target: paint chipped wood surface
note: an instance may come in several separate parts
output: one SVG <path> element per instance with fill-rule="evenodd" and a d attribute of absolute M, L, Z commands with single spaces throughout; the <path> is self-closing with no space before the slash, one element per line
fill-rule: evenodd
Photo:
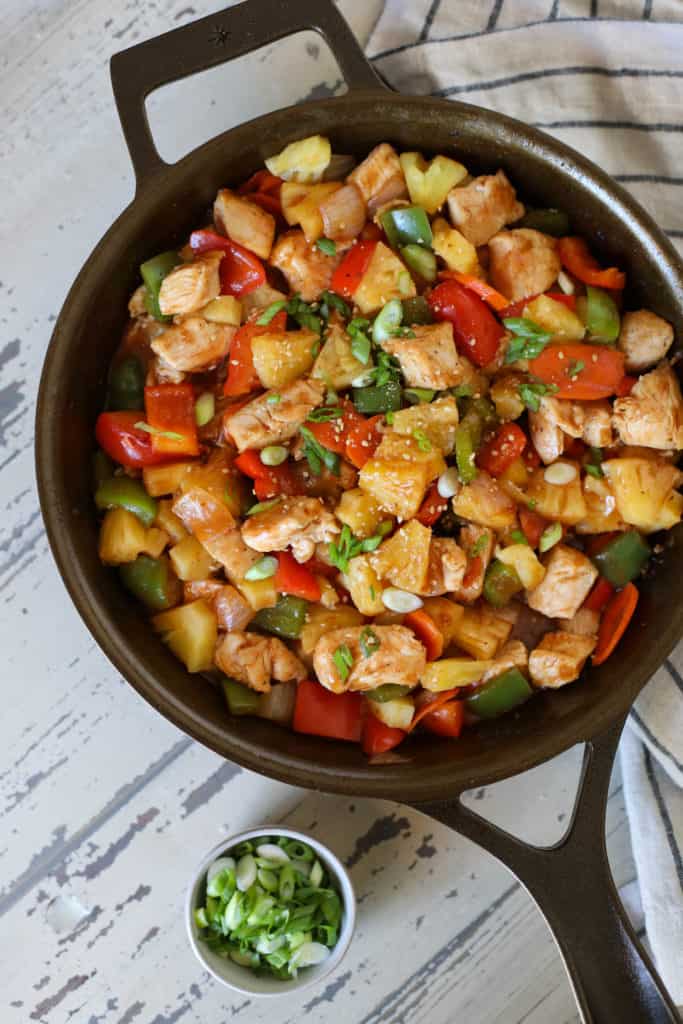
<path fill-rule="evenodd" d="M 384 801 L 357 801 L 308 793 L 246 773 L 188 739 L 148 707 L 118 676 L 96 647 L 69 602 L 49 555 L 37 505 L 32 461 L 33 411 L 41 363 L 55 316 L 74 276 L 95 243 L 132 196 L 133 180 L 111 98 L 106 62 L 113 51 L 222 7 L 203 0 L 4 0 L 0 103 L 3 260 L 0 353 L 0 468 L 4 513 L 0 522 L 0 634 L 3 649 L 0 779 L 0 897 L 3 1024 L 164 1024 L 231 1021 L 410 1024 L 575 1022 L 576 1010 L 559 956 L 540 914 L 515 880 L 486 853 L 416 812 Z M 202 971 L 186 944 L 182 915 L 184 890 L 194 864 L 221 836 L 266 821 L 287 822 L 328 842 L 350 867 L 359 898 L 358 929 L 349 953 L 333 977 L 307 993 L 264 1004 L 229 994 Z M 170 160 L 228 126 L 307 95 L 322 95 L 339 87 L 339 72 L 315 38 L 306 34 L 153 97 L 149 107 L 163 155 Z M 538 843 L 558 838 L 569 816 L 579 757 L 577 750 L 525 777 L 471 794 L 476 810 Z M 607 832 L 616 882 L 638 904 L 620 784 L 614 778 Z M 359 35 L 367 35 L 379 2 L 341 4 Z"/>

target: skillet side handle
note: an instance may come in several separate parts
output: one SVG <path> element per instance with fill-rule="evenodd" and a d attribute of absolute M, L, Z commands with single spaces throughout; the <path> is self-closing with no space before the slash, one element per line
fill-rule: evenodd
<path fill-rule="evenodd" d="M 315 30 L 325 39 L 339 64 L 344 78 L 350 89 L 370 89 L 385 88 L 366 58 L 358 42 L 332 0 L 248 0 L 143 42 L 113 55 L 110 62 L 111 80 L 120 120 L 135 172 L 138 190 L 146 178 L 166 165 L 156 150 L 145 109 L 145 99 L 153 91 L 163 85 L 219 65 L 288 36 L 304 30 Z"/>
<path fill-rule="evenodd" d="M 488 822 L 461 804 L 459 798 L 442 803 L 416 804 L 416 808 L 443 822 L 487 850 L 515 874 L 537 903 L 559 946 L 584 1022 L 594 1024 L 680 1024 L 680 1018 L 650 958 L 640 944 L 620 902 L 609 867 L 605 838 L 605 818 L 608 790 L 613 762 L 625 718 L 585 747 L 583 769 L 571 823 L 565 837 L 553 847 L 539 848 L 526 844 Z"/>

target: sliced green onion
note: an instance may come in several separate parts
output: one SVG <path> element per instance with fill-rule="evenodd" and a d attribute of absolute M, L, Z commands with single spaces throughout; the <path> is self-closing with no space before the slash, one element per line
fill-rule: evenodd
<path fill-rule="evenodd" d="M 275 574 L 279 564 L 277 558 L 271 555 L 265 555 L 253 564 L 245 573 L 244 578 L 248 581 L 257 581 L 272 578 Z"/>
<path fill-rule="evenodd" d="M 165 438 L 170 440 L 181 441 L 185 439 L 182 434 L 172 431 L 167 431 L 156 428 L 143 421 L 139 421 L 134 424 L 135 428 L 151 435 Z"/>
<path fill-rule="evenodd" d="M 281 445 L 270 445 L 261 450 L 260 457 L 260 461 L 267 466 L 278 466 L 287 460 L 289 453 L 288 449 Z"/>
<path fill-rule="evenodd" d="M 256 321 L 257 326 L 268 326 L 277 313 L 286 308 L 288 304 L 287 300 L 278 300 L 278 301 L 271 303 L 264 311 Z"/>
<path fill-rule="evenodd" d="M 316 245 L 318 249 L 326 255 L 331 256 L 336 255 L 336 243 L 332 240 L 324 237 L 317 240 Z"/>
<path fill-rule="evenodd" d="M 201 427 L 209 423 L 214 416 L 215 412 L 215 398 L 212 392 L 204 392 L 197 400 L 195 404 L 195 417 L 197 425 Z"/>
<path fill-rule="evenodd" d="M 266 400 L 268 404 L 278 404 L 281 400 L 281 395 L 278 393 L 272 393 L 267 396 Z"/>
<path fill-rule="evenodd" d="M 376 344 L 380 344 L 396 334 L 401 325 L 403 314 L 402 302 L 398 299 L 392 299 L 387 302 L 375 319 L 372 329 L 372 336 Z M 403 272 L 408 276 L 407 272 Z"/>
<path fill-rule="evenodd" d="M 256 846 L 256 854 L 261 858 L 274 864 L 285 864 L 289 863 L 290 858 L 288 853 L 279 845 L 272 843 L 264 843 Z"/>
<path fill-rule="evenodd" d="M 423 403 L 430 403 L 433 399 L 436 393 L 435 390 L 426 388 L 413 387 L 404 390 L 404 396 L 411 405 L 415 405 Z"/>
<path fill-rule="evenodd" d="M 539 542 L 539 551 L 543 553 L 549 550 L 554 546 L 562 539 L 563 533 L 562 527 L 560 523 L 553 523 L 545 529 L 541 535 Z"/>
<path fill-rule="evenodd" d="M 277 505 L 282 499 L 280 495 L 276 497 L 263 502 L 259 502 L 249 508 L 245 514 L 249 516 L 268 511 Z"/>
<path fill-rule="evenodd" d="M 245 892 L 255 883 L 257 871 L 255 860 L 251 853 L 247 853 L 237 862 L 235 875 L 237 887 L 241 892 Z"/>
<path fill-rule="evenodd" d="M 316 860 L 313 865 L 309 877 L 309 883 L 314 889 L 318 889 L 321 885 L 324 873 L 320 862 Z"/>

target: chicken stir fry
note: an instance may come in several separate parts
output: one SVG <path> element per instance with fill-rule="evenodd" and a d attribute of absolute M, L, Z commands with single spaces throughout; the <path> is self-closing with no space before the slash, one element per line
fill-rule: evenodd
<path fill-rule="evenodd" d="M 628 628 L 658 535 L 682 519 L 683 398 L 671 353 L 674 329 L 655 312 L 638 307 L 619 268 L 603 268 L 561 210 L 528 209 L 504 171 L 474 177 L 452 156 L 399 152 L 384 142 L 360 161 L 332 153 L 329 139 L 313 136 L 288 145 L 247 181 L 217 192 L 211 223 L 145 263 L 128 307 L 129 321 L 110 371 L 106 411 L 97 419 L 96 506 L 102 514 L 99 558 L 118 570 L 123 585 L 151 612 L 151 627 L 186 668 L 222 688 L 231 714 L 263 716 L 300 732 L 359 743 L 369 756 L 384 755 L 414 731 L 456 739 L 462 729 L 516 709 L 540 689 L 556 689 L 578 680 L 589 658 L 595 667 L 610 657 Z"/>

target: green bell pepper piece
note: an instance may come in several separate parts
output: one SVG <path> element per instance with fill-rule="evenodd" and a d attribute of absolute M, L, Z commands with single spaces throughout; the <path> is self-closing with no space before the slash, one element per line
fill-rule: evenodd
<path fill-rule="evenodd" d="M 407 325 L 421 325 L 430 324 L 434 322 L 432 311 L 426 299 L 422 296 L 417 296 L 412 298 L 402 300 L 403 314 L 402 322 Z"/>
<path fill-rule="evenodd" d="M 114 470 L 114 465 L 104 451 L 98 449 L 94 452 L 92 466 L 94 487 L 96 491 L 101 484 L 108 480 L 113 476 Z"/>
<path fill-rule="evenodd" d="M 258 715 L 260 709 L 261 695 L 235 680 L 226 677 L 220 681 L 230 714 L 237 716 Z"/>
<path fill-rule="evenodd" d="M 621 587 L 638 577 L 652 554 L 650 547 L 635 529 L 621 534 L 607 545 L 603 550 L 594 555 L 593 560 L 602 575 L 615 587 Z"/>
<path fill-rule="evenodd" d="M 283 637 L 293 639 L 299 636 L 305 622 L 308 602 L 302 598 L 286 595 L 280 598 L 275 606 L 268 608 L 261 609 L 252 620 L 252 625 L 267 632 Z"/>
<path fill-rule="evenodd" d="M 567 236 L 570 232 L 570 224 L 568 215 L 563 211 L 552 208 L 546 209 L 532 209 L 527 211 L 522 219 L 514 227 L 532 229 L 556 237 Z"/>
<path fill-rule="evenodd" d="M 382 703 L 396 699 L 405 695 L 410 692 L 410 687 L 398 684 L 383 684 L 375 689 L 366 692 L 366 697 L 375 702 Z"/>
<path fill-rule="evenodd" d="M 476 421 L 463 421 L 457 426 L 455 434 L 455 454 L 458 474 L 462 483 L 469 484 L 477 477 L 478 471 L 475 461 L 475 456 L 481 432 L 480 428 Z"/>
<path fill-rule="evenodd" d="M 135 597 L 153 611 L 164 611 L 174 606 L 180 601 L 182 594 L 181 584 L 173 572 L 169 559 L 165 556 L 155 559 L 145 555 L 139 555 L 135 561 L 119 566 L 119 573 L 123 584 Z"/>
<path fill-rule="evenodd" d="M 401 247 L 400 252 L 402 258 L 408 268 L 425 281 L 431 283 L 436 280 L 437 272 L 437 266 L 436 257 L 432 250 L 417 244 L 411 244 L 406 246 Z"/>
<path fill-rule="evenodd" d="M 434 389 L 414 387 L 404 389 L 404 397 L 411 405 L 428 404 L 432 402 L 436 394 Z"/>
<path fill-rule="evenodd" d="M 429 220 L 425 210 L 418 206 L 410 206 L 406 207 L 399 207 L 386 211 L 380 218 L 382 227 L 392 248 L 397 249 L 412 244 L 431 246 L 432 242 L 432 232 Z"/>
<path fill-rule="evenodd" d="M 483 597 L 491 605 L 496 608 L 500 608 L 506 606 L 515 594 L 523 590 L 523 586 L 515 569 L 496 559 L 487 567 L 483 588 Z"/>
<path fill-rule="evenodd" d="M 532 696 L 533 691 L 528 681 L 517 668 L 512 668 L 493 678 L 474 691 L 465 701 L 467 709 L 481 719 L 488 719 L 497 717 L 522 704 Z"/>
<path fill-rule="evenodd" d="M 114 507 L 121 507 L 135 514 L 147 527 L 151 526 L 157 514 L 157 501 L 148 494 L 140 481 L 124 475 L 125 476 L 114 476 L 101 483 L 95 494 L 95 503 L 98 509 L 105 510 Z"/>
<path fill-rule="evenodd" d="M 496 411 L 495 406 L 488 398 L 482 396 L 477 398 L 471 397 L 465 397 L 463 400 L 463 419 L 475 416 L 479 419 L 482 431 L 493 429 L 499 425 L 499 418 Z"/>
<path fill-rule="evenodd" d="M 373 340 L 376 344 L 380 344 L 396 334 L 401 325 L 403 312 L 400 299 L 393 299 L 388 301 L 377 315 L 372 326 L 372 334 Z"/>
<path fill-rule="evenodd" d="M 373 415 L 389 411 L 395 411 L 401 408 L 402 400 L 402 391 L 400 383 L 396 381 L 390 381 L 382 385 L 375 385 L 359 388 L 353 388 L 352 394 L 353 403 L 358 412 L 368 415 Z"/>
<path fill-rule="evenodd" d="M 154 318 L 163 322 L 169 322 L 171 318 L 162 314 L 159 305 L 159 293 L 163 280 L 180 261 L 178 253 L 174 251 L 166 251 L 141 264 L 140 270 L 146 289 L 145 303 L 148 311 Z"/>
<path fill-rule="evenodd" d="M 112 369 L 109 379 L 107 408 L 114 411 L 137 410 L 144 410 L 144 394 L 145 374 L 140 360 L 134 356 L 128 356 Z"/>
<path fill-rule="evenodd" d="M 586 296 L 581 296 L 577 301 L 577 313 L 586 325 L 588 337 L 592 342 L 610 344 L 617 340 L 620 329 L 620 318 L 618 310 L 613 298 L 604 290 L 590 286 L 586 286 Z"/>

